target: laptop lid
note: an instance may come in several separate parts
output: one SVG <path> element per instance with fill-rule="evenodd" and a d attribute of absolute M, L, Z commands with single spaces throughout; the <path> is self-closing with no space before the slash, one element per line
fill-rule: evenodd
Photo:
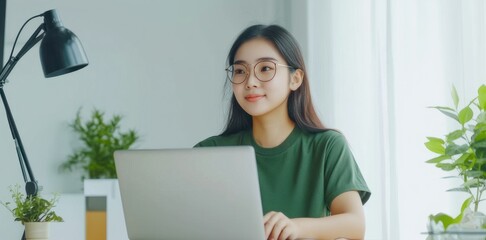
<path fill-rule="evenodd" d="M 257 171 L 255 155 L 253 148 L 248 146 L 236 146 L 234 147 L 212 147 L 181 149 L 139 150 L 124 150 L 115 152 L 115 162 L 128 235 L 131 240 L 160 239 L 246 239 L 264 239 L 263 217 Z"/>

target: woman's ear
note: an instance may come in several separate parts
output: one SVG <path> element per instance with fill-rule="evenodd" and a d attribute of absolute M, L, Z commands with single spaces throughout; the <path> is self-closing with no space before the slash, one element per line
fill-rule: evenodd
<path fill-rule="evenodd" d="M 304 76 L 304 72 L 300 69 L 296 69 L 294 73 L 291 75 L 290 84 L 290 89 L 293 91 L 297 90 L 301 85 L 303 81 Z"/>

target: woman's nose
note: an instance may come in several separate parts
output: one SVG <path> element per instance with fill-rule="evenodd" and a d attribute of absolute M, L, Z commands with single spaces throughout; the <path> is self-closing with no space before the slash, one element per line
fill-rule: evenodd
<path fill-rule="evenodd" d="M 260 82 L 256 77 L 254 73 L 255 72 L 250 72 L 250 73 L 246 82 L 246 88 L 250 89 L 251 88 L 258 87 L 259 82 Z"/>

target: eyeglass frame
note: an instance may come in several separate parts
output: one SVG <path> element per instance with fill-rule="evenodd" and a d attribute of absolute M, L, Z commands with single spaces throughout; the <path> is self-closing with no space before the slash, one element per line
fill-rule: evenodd
<path fill-rule="evenodd" d="M 278 63 L 270 60 L 262 60 L 257 62 L 256 62 L 253 67 L 253 73 L 256 79 L 260 81 L 261 82 L 268 82 L 274 79 L 275 75 L 276 77 L 277 70 L 276 66 L 280 66 L 288 68 L 294 70 L 298 69 L 297 68 L 287 65 Z M 262 63 L 263 62 L 270 62 L 274 64 L 275 66 L 275 73 L 270 80 L 263 80 L 259 79 L 256 73 L 255 69 L 258 64 Z M 251 71 L 246 71 L 248 72 L 246 75 L 245 79 L 242 81 L 237 83 L 232 80 L 234 78 L 229 77 L 231 70 L 228 69 L 236 64 L 233 63 L 224 70 L 227 72 L 227 77 L 229 81 L 233 84 L 241 84 L 248 80 L 251 73 Z M 235 63 L 244 66 L 246 69 L 247 70 L 251 64 L 239 63 Z"/>

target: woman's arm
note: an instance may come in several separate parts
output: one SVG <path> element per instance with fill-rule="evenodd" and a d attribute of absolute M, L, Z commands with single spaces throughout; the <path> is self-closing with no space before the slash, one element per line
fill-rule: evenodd
<path fill-rule="evenodd" d="M 340 238 L 349 239 L 363 239 L 365 232 L 365 220 L 363 208 L 359 194 L 355 191 L 350 191 L 341 194 L 336 197 L 331 204 L 331 216 L 320 218 L 301 218 L 289 219 L 281 213 L 272 212 L 264 215 L 265 231 L 267 239 L 272 239 L 276 240 L 285 239 L 336 239 Z"/>

